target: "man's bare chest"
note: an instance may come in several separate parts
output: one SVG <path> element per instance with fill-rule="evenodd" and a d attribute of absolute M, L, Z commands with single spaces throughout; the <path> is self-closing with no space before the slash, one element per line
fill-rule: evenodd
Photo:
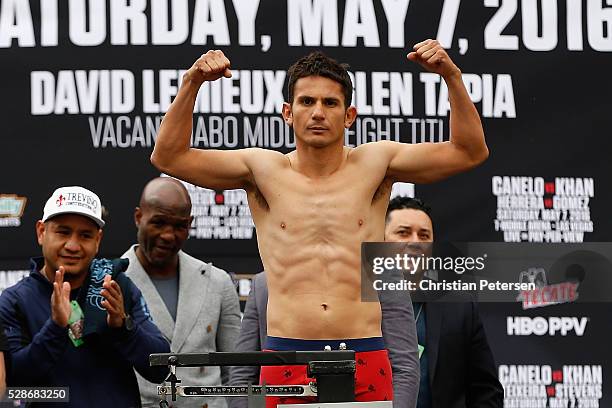
<path fill-rule="evenodd" d="M 363 222 L 368 215 L 379 207 L 385 207 L 378 202 L 388 196 L 390 185 L 384 178 L 348 169 L 330 176 L 314 179 L 292 171 L 286 171 L 272 174 L 257 183 L 257 189 L 251 196 L 251 204 L 254 217 L 261 219 L 271 219 L 276 223 L 288 226 L 298 224 L 303 227 L 312 225 L 336 227 L 345 223 L 358 225 Z"/>

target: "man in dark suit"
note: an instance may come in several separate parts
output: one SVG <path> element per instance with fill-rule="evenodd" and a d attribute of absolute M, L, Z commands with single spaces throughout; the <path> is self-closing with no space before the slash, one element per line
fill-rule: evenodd
<path fill-rule="evenodd" d="M 394 406 L 401 408 L 415 408 L 418 390 L 419 378 L 419 369 L 417 353 L 417 343 L 415 330 L 413 310 L 407 302 L 390 299 L 381 298 L 383 339 L 389 352 L 393 374 Z M 268 292 L 265 271 L 256 275 L 252 281 L 251 291 L 247 300 L 238 340 L 235 351 L 259 351 L 266 342 L 267 332 L 267 310 Z M 230 374 L 230 385 L 259 384 L 259 367 L 247 366 L 231 367 Z M 247 404 L 246 398 L 230 398 L 229 402 L 230 408 L 246 408 Z"/>
<path fill-rule="evenodd" d="M 452 292 L 452 302 L 444 302 L 434 301 L 425 303 L 413 302 L 419 348 L 421 372 L 417 408 L 495 408 L 503 406 L 503 389 L 497 377 L 496 367 L 475 302 L 468 293 Z M 434 234 L 430 210 L 421 200 L 405 197 L 397 197 L 389 202 L 385 228 L 385 240 L 395 242 L 433 242 Z"/>

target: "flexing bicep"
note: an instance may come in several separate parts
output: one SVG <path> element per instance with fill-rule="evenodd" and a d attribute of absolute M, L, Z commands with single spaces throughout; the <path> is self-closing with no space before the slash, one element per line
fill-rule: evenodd
<path fill-rule="evenodd" d="M 224 150 L 204 150 L 192 148 L 175 156 L 171 162 L 163 166 L 156 165 L 160 170 L 167 174 L 199 186 L 219 190 L 226 189 L 245 188 L 252 180 L 252 173 L 249 162 L 256 159 L 258 149 Z"/>
<path fill-rule="evenodd" d="M 393 142 L 385 142 L 387 153 L 390 158 L 387 175 L 398 181 L 418 183 L 426 183 L 438 181 L 458 173 L 465 171 L 478 165 L 481 161 L 475 160 L 463 147 L 451 142 L 408 144 Z"/>

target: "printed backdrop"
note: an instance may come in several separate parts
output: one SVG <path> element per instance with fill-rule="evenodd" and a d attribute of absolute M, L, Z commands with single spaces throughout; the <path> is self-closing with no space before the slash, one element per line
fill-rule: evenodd
<path fill-rule="evenodd" d="M 117 257 L 136 240 L 132 215 L 144 183 L 160 173 L 148 162 L 161 119 L 177 90 L 182 73 L 207 49 L 222 49 L 232 62 L 234 77 L 203 86 L 194 111 L 193 147 L 225 149 L 256 146 L 284 151 L 294 149 L 295 139 L 280 117 L 287 66 L 309 51 L 320 49 L 351 66 L 359 119 L 346 135 L 346 143 L 353 146 L 385 138 L 410 143 L 449 140 L 449 107 L 446 87 L 437 75 L 424 72 L 405 57 L 413 44 L 427 38 L 438 38 L 461 69 L 469 92 L 482 117 L 491 156 L 485 164 L 474 170 L 433 185 L 397 186 L 397 191 L 421 197 L 433 207 L 438 241 L 569 242 L 612 241 L 612 219 L 606 210 L 612 207 L 610 149 L 607 141 L 612 123 L 610 108 L 612 32 L 612 4 L 606 0 L 380 0 L 168 0 L 164 1 L 44 0 L 0 0 L 1 177 L 0 188 L 0 285 L 5 288 L 23 276 L 28 257 L 38 253 L 33 224 L 41 216 L 44 200 L 60 185 L 83 185 L 98 193 L 110 214 L 101 254 Z M 212 191 L 190 186 L 195 218 L 186 251 L 237 274 L 251 274 L 261 270 L 255 234 L 243 191 Z M 579 359 L 563 353 L 579 344 L 569 339 L 544 352 L 507 353 L 499 374 L 510 388 L 518 381 L 513 375 L 517 365 L 536 366 L 540 383 L 547 387 L 562 383 L 559 378 L 602 380 L 607 391 L 580 406 L 609 406 L 612 402 L 610 381 L 605 381 L 610 364 L 591 348 Z M 605 320 L 587 307 L 575 316 L 591 319 L 584 338 L 591 344 L 603 341 Z M 553 340 L 552 336 L 516 338 L 508 344 L 517 349 L 543 347 Z M 538 310 L 547 319 L 559 316 L 555 307 Z M 566 366 L 581 367 L 581 376 L 566 373 Z M 491 336 L 501 342 L 507 334 Z M 601 303 L 592 309 L 610 307 Z"/>

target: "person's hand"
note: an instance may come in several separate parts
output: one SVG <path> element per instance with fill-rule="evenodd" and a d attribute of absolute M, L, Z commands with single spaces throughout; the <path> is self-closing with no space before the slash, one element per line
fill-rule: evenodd
<path fill-rule="evenodd" d="M 428 39 L 416 44 L 413 48 L 414 51 L 407 55 L 408 59 L 418 63 L 428 71 L 440 74 L 445 79 L 453 75 L 460 75 L 461 71 L 459 69 L 453 62 L 448 55 L 445 49 L 441 46 L 437 40 Z"/>
<path fill-rule="evenodd" d="M 70 294 L 71 288 L 70 283 L 63 281 L 64 275 L 64 267 L 61 265 L 55 273 L 55 278 L 53 284 L 53 292 L 51 298 L 51 318 L 56 324 L 62 327 L 67 327 L 70 316 L 72 310 L 70 302 Z"/>
<path fill-rule="evenodd" d="M 121 289 L 116 281 L 112 280 L 110 275 L 105 275 L 103 283 L 103 288 L 100 294 L 106 299 L 101 302 L 103 307 L 107 310 L 107 324 L 112 328 L 118 328 L 122 327 L 126 315 L 124 307 L 123 297 Z"/>
<path fill-rule="evenodd" d="M 221 50 L 210 50 L 201 56 L 186 73 L 183 80 L 190 80 L 200 84 L 205 81 L 213 81 L 223 77 L 230 78 L 232 75 L 230 68 L 230 61 Z"/>

